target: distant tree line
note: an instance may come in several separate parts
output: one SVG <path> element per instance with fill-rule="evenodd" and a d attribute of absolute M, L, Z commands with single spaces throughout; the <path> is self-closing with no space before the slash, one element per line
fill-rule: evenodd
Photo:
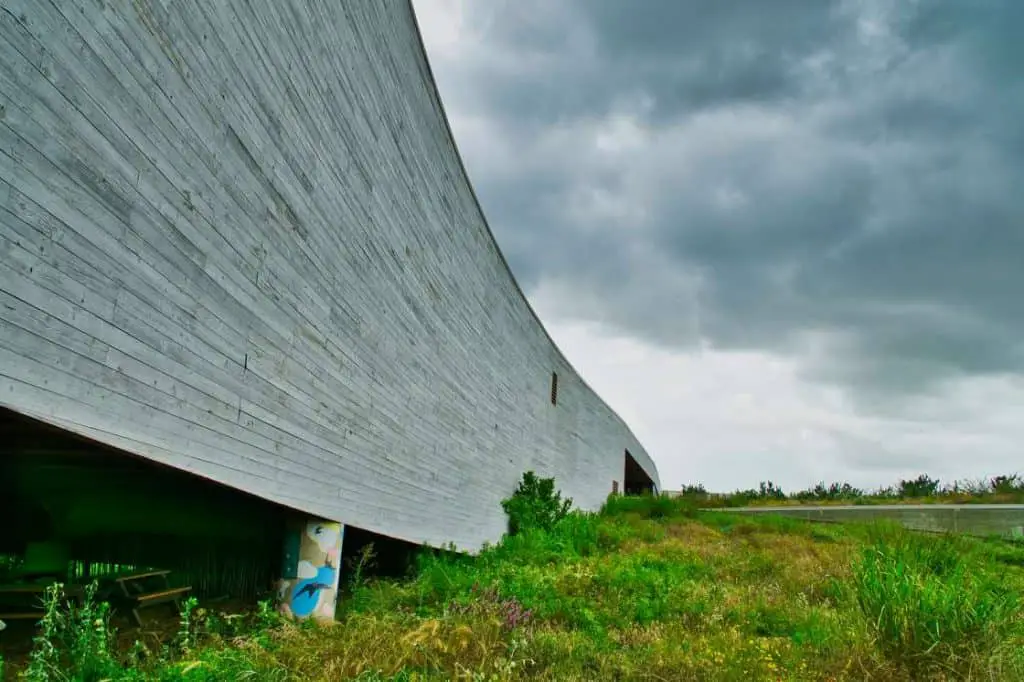
<path fill-rule="evenodd" d="M 790 501 L 803 502 L 847 501 L 854 502 L 938 498 L 961 499 L 965 502 L 988 500 L 1010 502 L 1024 502 L 1024 479 L 1018 474 L 1002 475 L 974 480 L 968 479 L 945 484 L 938 479 L 924 473 L 912 479 L 902 479 L 896 484 L 872 490 L 861 489 L 846 482 L 818 483 L 812 487 L 787 494 L 782 488 L 772 481 L 762 481 L 757 488 L 739 489 L 729 493 L 709 493 L 701 483 L 682 485 L 680 495 L 719 502 L 728 506 L 739 506 L 752 502 Z"/>

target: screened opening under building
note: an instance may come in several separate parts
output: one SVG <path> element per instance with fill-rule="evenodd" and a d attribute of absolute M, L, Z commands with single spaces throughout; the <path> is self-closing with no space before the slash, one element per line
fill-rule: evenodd
<path fill-rule="evenodd" d="M 24 586 L 58 581 L 74 588 L 96 580 L 112 585 L 117 576 L 154 570 L 167 571 L 168 586 L 190 586 L 189 595 L 204 599 L 244 601 L 273 598 L 282 569 L 283 549 L 289 524 L 308 515 L 183 471 L 116 449 L 0 407 L 0 614 L 12 610 L 3 603 L 5 585 L 9 594 Z M 421 546 L 345 525 L 339 570 L 343 590 L 349 574 L 357 568 L 361 576 L 402 576 L 412 565 Z"/>
<path fill-rule="evenodd" d="M 114 449 L 5 409 L 0 409 L 0 550 L 0 585 L 21 584 L 56 579 L 73 586 L 106 576 L 154 568 L 167 570 L 170 583 L 190 586 L 192 594 L 202 597 L 256 598 L 270 592 L 280 560 L 283 528 L 289 510 L 227 486 Z"/>

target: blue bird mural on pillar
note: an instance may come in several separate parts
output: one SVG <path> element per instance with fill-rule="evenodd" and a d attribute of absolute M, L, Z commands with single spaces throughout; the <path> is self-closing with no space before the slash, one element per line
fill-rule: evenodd
<path fill-rule="evenodd" d="M 321 590 L 334 588 L 336 569 L 328 560 L 324 565 L 318 568 L 314 576 L 306 579 L 298 580 L 293 588 L 291 602 L 291 609 L 294 615 L 301 618 L 308 616 L 316 609 L 319 603 Z"/>
<path fill-rule="evenodd" d="M 300 559 L 296 568 L 294 581 L 285 579 L 279 587 L 279 595 L 285 603 L 280 606 L 282 613 L 302 619 L 310 616 L 327 620 L 334 618 L 343 532 L 342 523 L 314 520 L 307 523 L 299 548 Z"/>

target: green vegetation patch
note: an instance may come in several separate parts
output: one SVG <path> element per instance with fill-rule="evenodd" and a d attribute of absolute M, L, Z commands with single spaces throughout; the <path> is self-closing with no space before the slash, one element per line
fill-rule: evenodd
<path fill-rule="evenodd" d="M 424 550 L 412 574 L 404 580 L 367 579 L 361 571 L 349 572 L 349 592 L 333 626 L 289 622 L 277 616 L 270 603 L 245 616 L 221 615 L 189 601 L 176 639 L 157 647 L 144 642 L 128 654 L 112 649 L 113 636 L 103 606 L 75 613 L 51 604 L 51 624 L 42 630 L 27 672 L 32 680 L 513 680 L 1024 680 L 1024 630 L 1021 619 L 1024 549 L 1009 542 L 913 534 L 892 524 L 819 526 L 793 519 L 697 512 L 693 499 L 612 496 L 597 514 L 570 510 L 552 482 L 529 475 L 505 507 L 519 517 L 503 540 L 473 556 Z"/>

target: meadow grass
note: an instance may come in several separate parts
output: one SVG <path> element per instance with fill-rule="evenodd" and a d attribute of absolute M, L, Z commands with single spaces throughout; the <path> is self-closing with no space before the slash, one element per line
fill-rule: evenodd
<path fill-rule="evenodd" d="M 41 660 L 83 661 L 93 654 L 100 662 L 92 676 L 37 675 L 37 680 L 361 680 L 365 681 L 496 680 L 1024 680 L 1024 643 L 1019 596 L 1024 585 L 1024 547 L 994 541 L 914 534 L 891 525 L 818 525 L 783 517 L 745 517 L 722 512 L 698 513 L 687 499 L 612 496 L 601 513 L 570 512 L 546 531 L 526 529 L 473 557 L 423 552 L 412 575 L 404 580 L 359 580 L 340 606 L 335 624 L 293 623 L 277 617 L 267 603 L 256 613 L 234 621 L 192 604 L 178 641 L 161 651 L 136 651 L 131 660 L 110 665 L 108 637 L 89 633 L 74 651 L 56 652 L 40 644 Z"/>

